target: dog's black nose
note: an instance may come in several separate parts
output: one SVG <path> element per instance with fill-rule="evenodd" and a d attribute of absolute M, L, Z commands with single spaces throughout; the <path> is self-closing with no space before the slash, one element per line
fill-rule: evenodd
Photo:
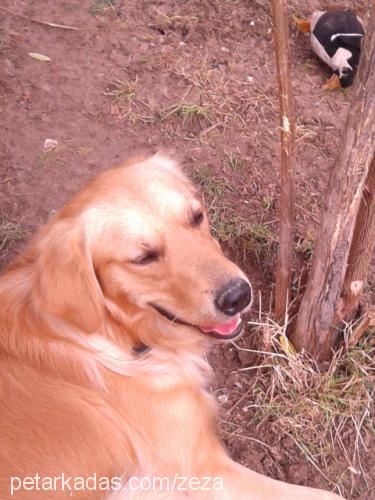
<path fill-rule="evenodd" d="M 228 284 L 217 293 L 215 300 L 216 307 L 222 312 L 229 316 L 233 316 L 244 309 L 250 302 L 251 298 L 251 289 L 249 285 L 245 280 L 239 278 L 229 282 Z"/>

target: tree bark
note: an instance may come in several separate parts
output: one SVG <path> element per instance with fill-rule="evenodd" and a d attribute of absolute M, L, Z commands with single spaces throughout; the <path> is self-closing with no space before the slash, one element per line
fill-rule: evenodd
<path fill-rule="evenodd" d="M 294 345 L 299 351 L 303 348 L 319 359 L 330 359 L 331 349 L 337 337 L 337 319 L 341 314 L 340 300 L 357 216 L 375 148 L 375 9 L 373 5 L 362 51 L 358 72 L 352 93 L 352 100 L 341 147 L 330 177 L 326 198 L 326 205 L 322 215 L 321 225 L 314 253 L 312 267 L 306 289 L 298 315 L 295 329 L 292 333 L 291 338 Z"/>
<path fill-rule="evenodd" d="M 275 311 L 276 320 L 280 321 L 284 319 L 290 296 L 291 277 L 292 273 L 293 241 L 294 211 L 294 160 L 295 126 L 294 109 L 290 75 L 291 75 L 291 68 L 289 52 L 289 34 L 286 0 L 272 0 L 275 44 L 279 90 L 281 137 L 281 151 L 280 184 L 281 189 L 280 202 L 279 252 L 276 278 Z"/>
<path fill-rule="evenodd" d="M 375 157 L 373 157 L 370 169 L 364 190 L 358 214 L 354 231 L 353 239 L 350 251 L 342 295 L 341 316 L 346 321 L 350 321 L 358 310 L 361 295 L 366 282 L 366 277 L 368 273 L 375 247 Z"/>

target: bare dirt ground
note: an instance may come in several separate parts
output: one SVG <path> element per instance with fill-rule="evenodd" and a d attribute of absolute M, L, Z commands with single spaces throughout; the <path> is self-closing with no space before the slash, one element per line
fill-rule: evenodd
<path fill-rule="evenodd" d="M 167 0 L 163 1 L 129 0 L 2 0 L 0 10 L 0 267 L 4 267 L 35 230 L 93 175 L 138 153 L 166 152 L 179 158 L 190 175 L 205 190 L 215 233 L 229 253 L 244 267 L 262 296 L 262 310 L 268 310 L 273 288 L 273 268 L 277 238 L 279 136 L 278 131 L 278 102 L 269 0 Z M 235 459 L 256 470 L 279 479 L 341 491 L 349 498 L 375 499 L 374 434 L 364 423 L 372 422 L 368 403 L 361 407 L 361 429 L 344 425 L 334 435 L 343 445 L 323 450 L 317 440 L 316 450 L 309 450 L 289 428 L 299 425 L 290 415 L 280 415 L 272 404 L 259 414 L 259 399 L 272 379 L 259 377 L 252 370 L 238 371 L 257 361 L 246 351 L 238 351 L 234 346 L 216 347 L 211 355 L 216 375 L 214 390 L 222 407 L 221 433 Z M 338 148 L 350 100 L 350 91 L 327 93 L 320 87 L 331 74 L 311 53 L 308 38 L 294 28 L 291 15 L 306 16 L 316 9 L 353 6 L 365 20 L 370 1 L 290 0 L 289 5 L 291 20 L 292 77 L 297 119 L 297 182 L 296 287 L 301 270 L 309 265 L 329 172 Z M 373 369 L 374 342 L 368 341 L 363 351 L 368 358 L 362 370 Z M 241 345 L 251 346 L 256 335 L 250 328 Z M 53 150 L 43 148 L 45 138 L 59 141 Z M 30 51 L 48 56 L 51 61 L 40 61 L 29 56 Z M 42 22 L 51 22 L 79 28 L 75 30 L 48 26 Z M 370 275 L 369 289 L 374 291 L 375 279 Z M 351 407 L 346 407 L 345 419 L 350 420 Z M 340 366 L 339 373 L 348 372 L 348 366 Z"/>

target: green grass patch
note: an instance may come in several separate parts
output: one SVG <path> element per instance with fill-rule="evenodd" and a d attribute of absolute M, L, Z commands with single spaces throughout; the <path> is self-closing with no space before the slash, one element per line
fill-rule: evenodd
<path fill-rule="evenodd" d="M 235 188 L 231 186 L 229 179 L 224 175 L 221 176 L 213 174 L 211 169 L 208 165 L 204 165 L 190 172 L 190 176 L 194 183 L 200 186 L 202 192 L 205 198 L 211 224 L 212 234 L 220 243 L 224 244 L 231 249 L 239 260 L 245 262 L 250 252 L 255 255 L 259 263 L 269 259 L 270 255 L 274 248 L 276 241 L 271 228 L 266 224 L 254 222 L 246 219 L 239 209 L 238 202 L 234 197 Z"/>

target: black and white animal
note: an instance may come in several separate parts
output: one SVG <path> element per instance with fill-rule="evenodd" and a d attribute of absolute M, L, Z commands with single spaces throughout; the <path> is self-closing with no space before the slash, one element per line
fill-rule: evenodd
<path fill-rule="evenodd" d="M 297 23 L 301 30 L 305 32 L 310 31 L 311 35 L 311 46 L 316 55 L 333 70 L 333 74 L 330 80 L 326 84 L 325 88 L 331 89 L 339 86 L 346 87 L 350 86 L 353 82 L 354 76 L 359 63 L 362 39 L 365 33 L 362 20 L 351 10 L 345 10 L 343 11 L 315 11 L 308 22 L 298 20 Z"/>

